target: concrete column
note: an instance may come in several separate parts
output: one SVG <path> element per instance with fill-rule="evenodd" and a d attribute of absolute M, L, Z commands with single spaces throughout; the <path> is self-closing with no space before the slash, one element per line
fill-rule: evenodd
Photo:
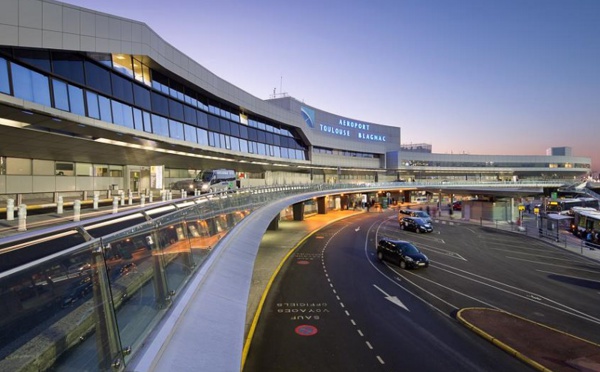
<path fill-rule="evenodd" d="M 270 223 L 267 229 L 267 230 L 274 231 L 278 230 L 279 226 L 280 214 L 278 213 Z"/>
<path fill-rule="evenodd" d="M 304 203 L 302 202 L 298 202 L 300 203 L 293 204 L 293 217 L 294 221 L 303 221 L 304 219 Z"/>
<path fill-rule="evenodd" d="M 317 206 L 318 214 L 326 214 L 327 212 L 326 197 L 318 197 L 317 200 Z"/>

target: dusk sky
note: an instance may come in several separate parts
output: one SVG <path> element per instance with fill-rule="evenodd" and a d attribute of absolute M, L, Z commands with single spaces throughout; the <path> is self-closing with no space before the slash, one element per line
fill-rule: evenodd
<path fill-rule="evenodd" d="M 600 171 L 600 0 L 380 0 L 309 0 L 303 1 L 165 0 L 67 0 L 72 4 L 144 22 L 166 41 L 218 76 L 261 99 L 268 99 L 275 89 L 322 110 L 356 120 L 401 127 L 402 143 L 427 143 L 433 145 L 433 152 L 502 155 L 543 155 L 548 147 L 572 146 L 573 155 L 592 158 L 594 172 Z"/>

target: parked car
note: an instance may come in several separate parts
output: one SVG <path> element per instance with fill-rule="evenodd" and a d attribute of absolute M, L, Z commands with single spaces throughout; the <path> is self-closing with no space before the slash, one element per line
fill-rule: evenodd
<path fill-rule="evenodd" d="M 377 247 L 377 258 L 381 261 L 386 260 L 399 265 L 402 269 L 419 268 L 425 268 L 429 266 L 429 260 L 426 255 L 421 252 L 415 245 L 407 241 L 384 238 L 379 241 Z"/>
<path fill-rule="evenodd" d="M 431 217 L 427 212 L 420 210 L 405 209 L 401 209 L 399 213 L 398 218 L 399 221 L 406 216 L 417 217 L 421 218 L 425 221 L 429 223 L 433 223 Z"/>
<path fill-rule="evenodd" d="M 428 233 L 433 232 L 433 228 L 431 223 L 424 220 L 423 218 L 406 216 L 402 218 L 399 222 L 400 228 L 409 231 L 413 231 L 419 233 Z"/>
<path fill-rule="evenodd" d="M 454 201 L 452 205 L 452 209 L 455 211 L 461 211 L 462 209 L 462 201 Z"/>

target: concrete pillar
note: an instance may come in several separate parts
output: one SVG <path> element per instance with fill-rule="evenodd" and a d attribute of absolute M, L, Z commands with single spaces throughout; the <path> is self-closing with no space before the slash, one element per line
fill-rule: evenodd
<path fill-rule="evenodd" d="M 267 230 L 274 231 L 278 230 L 279 226 L 280 214 L 278 213 L 270 223 L 267 229 Z"/>
<path fill-rule="evenodd" d="M 304 203 L 302 202 L 298 202 L 300 203 L 293 204 L 293 217 L 294 221 L 303 221 L 304 219 Z"/>
<path fill-rule="evenodd" d="M 318 197 L 317 200 L 317 206 L 318 214 L 326 214 L 327 212 L 326 197 Z"/>

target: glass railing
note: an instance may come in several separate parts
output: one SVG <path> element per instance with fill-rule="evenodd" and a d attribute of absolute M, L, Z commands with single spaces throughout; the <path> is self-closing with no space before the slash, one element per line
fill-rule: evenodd
<path fill-rule="evenodd" d="M 400 183 L 374 183 L 370 184 L 330 184 L 264 187 L 190 199 L 190 206 L 106 236 L 101 237 L 0 274 L 0 370 L 108 371 L 123 371 L 133 351 L 138 350 L 151 331 L 170 307 L 174 298 L 208 257 L 219 240 L 229 231 L 257 208 L 290 195 L 306 194 L 308 200 L 316 191 L 320 195 L 341 192 L 371 192 L 398 187 Z"/>

